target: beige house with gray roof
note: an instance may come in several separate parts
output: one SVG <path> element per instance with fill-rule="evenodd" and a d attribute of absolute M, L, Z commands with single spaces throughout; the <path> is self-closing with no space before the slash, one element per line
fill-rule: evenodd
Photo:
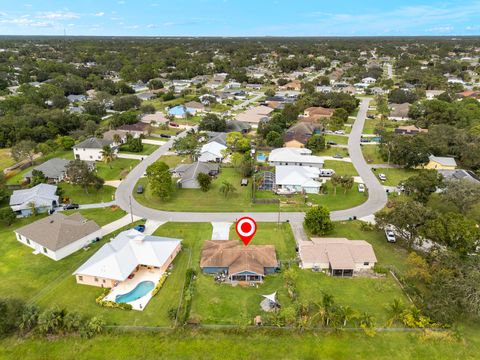
<path fill-rule="evenodd" d="M 57 213 L 15 230 L 16 237 L 19 242 L 34 249 L 34 254 L 41 253 L 56 261 L 60 260 L 67 256 L 88 245 L 94 241 L 102 237 L 102 231 L 100 226 L 91 220 L 87 220 L 79 213 L 75 213 L 67 216 L 61 213 Z"/>

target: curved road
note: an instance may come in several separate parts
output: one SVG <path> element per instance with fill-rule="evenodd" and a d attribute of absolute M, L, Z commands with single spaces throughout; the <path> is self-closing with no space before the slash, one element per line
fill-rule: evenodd
<path fill-rule="evenodd" d="M 145 207 L 136 201 L 131 195 L 139 178 L 145 173 L 146 168 L 167 152 L 173 144 L 173 139 L 170 140 L 145 159 L 130 172 L 117 189 L 115 195 L 117 205 L 124 210 L 136 216 L 157 221 L 192 222 L 233 222 L 241 216 L 250 216 L 261 222 L 275 222 L 279 221 L 303 222 L 304 212 L 257 212 L 251 213 L 247 212 L 211 213 L 189 212 L 178 212 L 164 211 Z M 348 144 L 351 159 L 357 171 L 364 181 L 369 191 L 369 197 L 366 202 L 354 208 L 338 211 L 332 211 L 331 216 L 332 220 L 345 220 L 355 216 L 359 218 L 370 215 L 383 208 L 387 201 L 387 196 L 385 191 L 374 175 L 363 157 L 361 149 L 360 140 L 367 112 L 370 99 L 363 99 L 355 122 L 351 131 Z M 186 132 L 182 132 L 179 137 L 185 136 Z"/>

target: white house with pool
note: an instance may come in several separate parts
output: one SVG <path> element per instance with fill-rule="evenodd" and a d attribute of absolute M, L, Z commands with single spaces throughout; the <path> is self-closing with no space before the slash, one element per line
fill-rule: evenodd
<path fill-rule="evenodd" d="M 121 303 L 130 303 L 135 310 L 143 310 L 150 299 L 153 290 L 181 249 L 181 240 L 177 239 L 146 235 L 133 229 L 122 232 L 102 247 L 90 258 L 74 272 L 77 283 L 112 289 L 104 299 Z"/>

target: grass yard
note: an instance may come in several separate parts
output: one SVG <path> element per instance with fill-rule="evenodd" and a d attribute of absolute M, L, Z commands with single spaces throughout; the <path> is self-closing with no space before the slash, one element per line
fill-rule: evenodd
<path fill-rule="evenodd" d="M 381 183 L 384 185 L 391 186 L 396 186 L 410 177 L 417 174 L 422 170 L 414 169 L 392 168 L 380 168 L 373 172 L 378 176 L 379 173 L 385 173 L 387 180 Z"/>
<path fill-rule="evenodd" d="M 125 177 L 129 172 L 132 169 L 138 164 L 139 160 L 121 158 L 117 158 L 108 164 L 106 164 L 103 162 L 97 162 L 96 165 L 97 175 L 107 181 L 112 180 L 119 180 Z"/>
<path fill-rule="evenodd" d="M 348 136 L 337 135 L 333 134 L 325 134 L 325 137 L 326 141 L 333 141 L 338 145 L 347 145 L 348 143 Z"/>
<path fill-rule="evenodd" d="M 181 130 L 174 128 L 169 127 L 167 128 L 155 128 L 153 129 L 153 133 L 158 134 L 164 134 L 174 136 L 178 134 Z M 152 139 L 157 140 L 167 140 L 169 139 L 165 138 L 149 137 Z"/>
<path fill-rule="evenodd" d="M 367 163 L 372 164 L 381 164 L 386 163 L 381 156 L 379 152 L 379 146 L 377 145 L 364 145 L 360 148 L 362 148 L 362 152 Z"/>
<path fill-rule="evenodd" d="M 93 220 L 100 226 L 103 226 L 107 224 L 117 220 L 125 216 L 126 212 L 118 207 L 114 206 L 110 207 L 104 208 L 86 209 L 72 210 L 63 211 L 63 214 L 69 215 L 78 212 L 82 214 L 86 219 Z"/>
<path fill-rule="evenodd" d="M 160 161 L 164 162 L 171 168 L 175 168 L 178 164 L 183 163 L 187 164 L 192 163 L 191 159 L 189 156 L 179 155 L 165 155 L 160 157 L 158 161 Z"/>
<path fill-rule="evenodd" d="M 84 204 L 89 204 L 105 202 L 109 202 L 113 200 L 115 191 L 115 187 L 104 185 L 100 190 L 96 190 L 93 186 L 88 188 L 88 193 L 85 192 L 84 188 L 78 185 L 74 185 L 67 183 L 59 183 L 57 188 L 61 189 L 61 197 L 69 199 L 71 203 Z"/>
<path fill-rule="evenodd" d="M 158 149 L 158 146 L 157 145 L 149 144 L 145 144 L 144 142 L 143 146 L 143 150 L 140 152 L 130 152 L 126 150 L 127 148 L 125 145 L 120 147 L 120 153 L 130 154 L 139 155 L 149 155 L 153 153 L 154 151 Z M 162 140 L 161 138 L 157 138 L 154 140 Z"/>
<path fill-rule="evenodd" d="M 17 162 L 11 157 L 10 150 L 12 149 L 8 148 L 2 148 L 4 149 L 0 149 L 0 170 L 2 170 L 7 168 L 15 164 Z"/>
<path fill-rule="evenodd" d="M 362 133 L 365 134 L 376 134 L 376 133 L 375 129 L 381 126 L 381 122 L 380 118 L 377 117 L 373 119 L 366 118 L 364 128 Z M 395 128 L 404 123 L 402 122 L 386 120 L 383 123 L 385 130 L 390 131 L 394 131 Z"/>
<path fill-rule="evenodd" d="M 356 170 L 351 162 L 332 160 L 326 160 L 324 164 L 324 168 L 327 169 L 331 169 L 335 170 L 335 174 L 342 175 L 357 176 L 358 174 Z"/>
<path fill-rule="evenodd" d="M 316 153 L 315 154 L 315 155 L 322 156 L 333 156 L 337 154 L 339 154 L 343 156 L 343 157 L 347 157 L 349 156 L 348 149 L 346 148 L 341 147 L 327 146 L 323 151 Z"/>

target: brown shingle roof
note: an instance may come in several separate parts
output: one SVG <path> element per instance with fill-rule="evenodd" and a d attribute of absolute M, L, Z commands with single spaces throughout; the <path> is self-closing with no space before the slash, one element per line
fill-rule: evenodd
<path fill-rule="evenodd" d="M 17 233 L 45 247 L 50 250 L 55 251 L 60 249 L 100 229 L 100 226 L 93 221 L 84 219 L 80 213 L 75 213 L 69 216 L 59 213 L 57 213 L 20 228 L 16 230 Z"/>
<path fill-rule="evenodd" d="M 229 268 L 229 274 L 233 274 L 244 271 L 250 271 L 264 276 L 264 269 L 267 267 L 278 267 L 278 262 L 276 256 L 274 245 L 253 245 L 245 246 L 236 240 L 224 241 L 216 241 L 206 240 L 201 255 L 200 267 L 225 267 Z"/>

